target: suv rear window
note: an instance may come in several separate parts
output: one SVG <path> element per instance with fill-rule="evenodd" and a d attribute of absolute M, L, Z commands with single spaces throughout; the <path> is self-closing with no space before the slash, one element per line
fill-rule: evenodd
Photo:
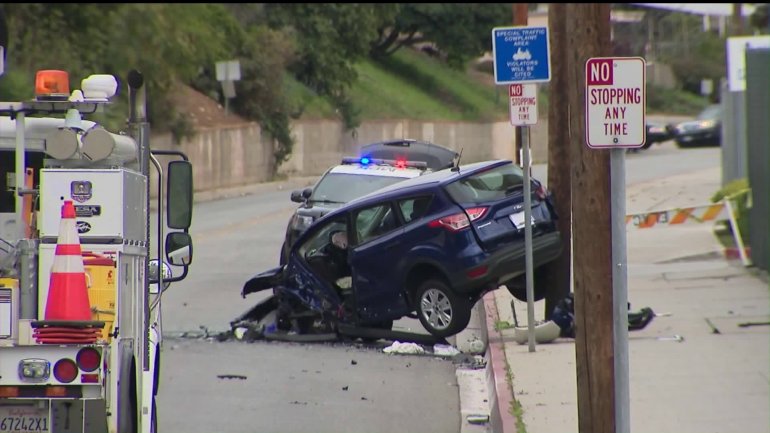
<path fill-rule="evenodd" d="M 521 168 L 514 164 L 506 164 L 458 180 L 446 186 L 446 189 L 450 196 L 458 203 L 478 203 L 498 200 L 517 191 L 523 191 L 523 172 Z"/>

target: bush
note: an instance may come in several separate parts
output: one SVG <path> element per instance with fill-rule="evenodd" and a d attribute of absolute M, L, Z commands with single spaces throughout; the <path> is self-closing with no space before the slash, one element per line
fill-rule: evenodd
<path fill-rule="evenodd" d="M 730 200 L 741 237 L 744 243 L 748 242 L 749 236 L 749 218 L 751 190 L 747 178 L 743 178 L 733 180 L 716 192 L 711 198 L 712 203 L 716 203 L 726 199 Z M 732 227 L 728 223 L 727 228 L 732 231 Z"/>

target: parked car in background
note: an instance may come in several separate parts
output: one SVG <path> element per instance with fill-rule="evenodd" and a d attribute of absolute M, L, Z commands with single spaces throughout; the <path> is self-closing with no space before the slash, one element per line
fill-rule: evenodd
<path fill-rule="evenodd" d="M 338 323 L 390 329 L 394 320 L 415 314 L 428 332 L 437 337 L 451 336 L 463 330 L 469 322 L 472 307 L 486 293 L 525 275 L 524 202 L 524 179 L 522 169 L 510 161 L 499 160 L 482 162 L 446 169 L 405 180 L 351 201 L 330 212 L 313 223 L 290 248 L 286 265 L 255 275 L 243 285 L 242 296 L 270 289 L 278 300 L 278 324 L 296 323 L 299 318 L 303 324 L 296 332 L 307 333 L 319 326 L 327 331 Z M 537 269 L 557 258 L 563 249 L 550 196 L 539 181 L 531 179 L 532 205 L 531 211 L 533 267 Z"/>
<path fill-rule="evenodd" d="M 681 147 L 710 146 L 721 146 L 721 133 L 723 110 L 721 104 L 714 104 L 707 107 L 697 115 L 696 119 L 692 121 L 682 122 L 672 126 L 669 128 L 677 145 Z"/>
<path fill-rule="evenodd" d="M 458 154 L 445 147 L 431 143 L 409 139 L 399 139 L 368 144 L 361 148 L 360 156 L 343 158 L 340 164 L 329 168 L 320 178 L 314 186 L 292 192 L 290 197 L 293 202 L 301 203 L 289 221 L 280 257 L 280 264 L 286 263 L 289 249 L 295 241 L 316 219 L 350 201 L 383 187 L 430 172 L 450 167 Z"/>
<path fill-rule="evenodd" d="M 647 121 L 645 127 L 646 139 L 645 144 L 641 149 L 646 149 L 650 147 L 654 144 L 658 144 L 669 140 L 673 137 L 670 132 L 665 125 L 654 123 Z"/>

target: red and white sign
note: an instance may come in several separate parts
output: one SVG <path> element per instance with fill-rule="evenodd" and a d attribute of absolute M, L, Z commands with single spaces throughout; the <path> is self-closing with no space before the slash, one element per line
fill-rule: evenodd
<path fill-rule="evenodd" d="M 645 60 L 640 57 L 621 57 L 617 58 L 591 58 L 587 60 L 585 69 L 586 83 L 586 144 L 592 148 L 636 148 L 644 145 L 646 138 L 645 123 L 646 101 Z"/>
<path fill-rule="evenodd" d="M 536 124 L 538 120 L 537 95 L 537 88 L 535 84 L 512 84 L 509 86 L 510 108 L 510 114 L 511 124 L 515 126 L 530 125 Z"/>

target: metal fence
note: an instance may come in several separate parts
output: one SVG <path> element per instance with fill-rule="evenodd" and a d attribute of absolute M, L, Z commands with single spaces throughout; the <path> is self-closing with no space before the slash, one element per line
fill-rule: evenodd
<path fill-rule="evenodd" d="M 770 234 L 770 156 L 770 49 L 764 48 L 755 48 L 746 50 L 746 93 L 745 98 L 747 158 L 749 184 L 752 190 L 752 206 L 749 216 L 750 243 L 752 260 L 757 267 L 767 271 L 770 264 Z"/>

